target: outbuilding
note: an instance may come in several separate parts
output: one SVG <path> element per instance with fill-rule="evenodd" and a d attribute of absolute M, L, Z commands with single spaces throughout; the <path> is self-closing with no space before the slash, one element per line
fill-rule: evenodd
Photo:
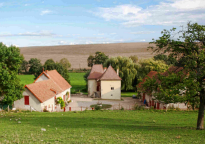
<path fill-rule="evenodd" d="M 88 81 L 88 96 L 97 98 L 106 99 L 116 99 L 120 100 L 121 98 L 121 80 L 122 80 L 119 76 L 119 70 L 116 72 L 112 66 L 110 66 L 107 68 L 103 68 L 102 64 L 96 64 L 94 65 L 93 65 L 90 73 L 87 79 Z"/>

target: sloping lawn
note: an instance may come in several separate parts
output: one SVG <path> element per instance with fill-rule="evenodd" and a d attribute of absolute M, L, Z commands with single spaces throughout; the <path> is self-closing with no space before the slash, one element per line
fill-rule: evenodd
<path fill-rule="evenodd" d="M 145 110 L 143 111 L 88 111 L 73 113 L 75 112 L 55 113 L 26 112 L 22 113 L 0 113 L 0 143 L 71 143 L 120 143 L 152 143 L 156 144 L 165 143 L 184 143 L 188 144 L 197 143 L 201 144 L 205 142 L 205 130 L 195 130 L 197 117 L 197 112 L 189 112 L 183 111 L 175 112 L 153 111 Z M 47 131 L 41 131 L 42 127 Z"/>
<path fill-rule="evenodd" d="M 69 73 L 71 83 L 72 87 L 72 90 L 80 91 L 79 90 L 81 91 L 86 88 L 86 83 L 83 76 L 86 74 L 84 73 Z"/>
<path fill-rule="evenodd" d="M 34 81 L 35 76 L 33 75 L 18 75 L 19 79 L 20 77 L 21 83 L 21 84 L 25 85 L 33 83 Z"/>

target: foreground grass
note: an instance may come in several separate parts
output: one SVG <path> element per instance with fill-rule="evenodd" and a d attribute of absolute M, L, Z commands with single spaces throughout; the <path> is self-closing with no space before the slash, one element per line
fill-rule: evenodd
<path fill-rule="evenodd" d="M 195 130 L 197 116 L 197 112 L 176 112 L 150 111 L 90 111 L 73 113 L 75 112 L 57 113 L 40 113 L 36 112 L 0 114 L 0 143 L 57 143 L 55 142 L 64 143 L 188 143 L 205 143 L 205 131 L 199 131 Z M 46 131 L 40 129 L 45 127 Z M 21 120 L 21 124 L 17 122 Z"/>

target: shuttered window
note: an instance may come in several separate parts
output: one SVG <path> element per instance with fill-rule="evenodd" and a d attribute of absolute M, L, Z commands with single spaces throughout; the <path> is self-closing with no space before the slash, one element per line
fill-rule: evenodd
<path fill-rule="evenodd" d="M 24 99 L 25 105 L 29 105 L 29 96 L 24 96 Z"/>

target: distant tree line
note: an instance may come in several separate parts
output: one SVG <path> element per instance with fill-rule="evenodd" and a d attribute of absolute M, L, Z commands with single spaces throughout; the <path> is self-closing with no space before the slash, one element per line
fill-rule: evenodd
<path fill-rule="evenodd" d="M 49 59 L 44 63 L 46 64 L 42 65 L 41 60 L 36 58 L 32 58 L 28 61 L 24 60 L 22 61 L 20 66 L 18 70 L 19 73 L 21 74 L 30 73 L 28 74 L 33 74 L 35 77 L 35 79 L 42 73 L 43 69 L 46 70 L 57 70 L 59 74 L 61 74 L 64 78 L 66 81 L 70 83 L 69 77 L 69 73 L 68 70 L 71 66 L 70 62 L 66 58 L 62 58 L 59 62 L 54 62 L 54 60 L 53 59 Z"/>

